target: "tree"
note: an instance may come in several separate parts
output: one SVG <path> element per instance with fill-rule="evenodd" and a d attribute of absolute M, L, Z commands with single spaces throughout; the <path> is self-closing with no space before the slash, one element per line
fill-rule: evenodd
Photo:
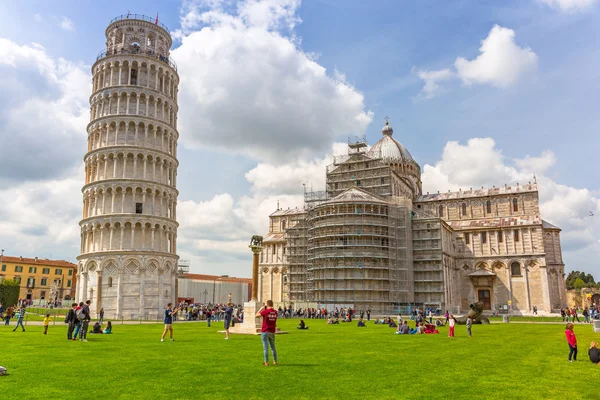
<path fill-rule="evenodd" d="M 565 279 L 566 286 L 567 290 L 576 289 L 575 285 L 574 285 L 577 280 L 581 280 L 584 284 L 583 288 L 584 287 L 590 287 L 592 288 L 596 286 L 596 283 L 594 278 L 591 274 L 587 274 L 583 272 L 579 271 L 571 271 Z"/>
<path fill-rule="evenodd" d="M 577 278 L 573 284 L 574 288 L 579 290 L 584 288 L 587 286 L 586 282 L 584 282 L 581 278 Z"/>
<path fill-rule="evenodd" d="M 13 280 L 6 279 L 0 282 L 0 303 L 7 306 L 9 305 L 11 306 L 17 304 L 19 296 L 20 287 L 19 283 L 18 283 Z"/>

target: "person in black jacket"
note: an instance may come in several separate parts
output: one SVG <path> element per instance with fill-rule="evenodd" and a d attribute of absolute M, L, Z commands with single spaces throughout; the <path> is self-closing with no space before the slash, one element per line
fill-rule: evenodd
<path fill-rule="evenodd" d="M 590 343 L 590 350 L 589 348 L 588 354 L 590 358 L 590 361 L 595 364 L 600 365 L 600 353 L 598 349 L 598 343 L 594 341 Z"/>
<path fill-rule="evenodd" d="M 91 320 L 90 312 L 90 308 L 89 307 L 91 303 L 91 300 L 87 300 L 83 306 L 83 310 L 84 318 L 82 322 L 81 320 L 81 328 L 79 331 L 80 337 L 80 341 L 88 342 L 87 341 L 87 332 L 90 320 Z"/>
<path fill-rule="evenodd" d="M 77 306 L 77 303 L 73 303 L 71 310 L 70 308 L 66 317 L 65 321 L 68 325 L 67 337 L 68 341 L 73 339 L 73 332 L 76 326 L 79 322 L 77 318 L 75 310 Z"/>

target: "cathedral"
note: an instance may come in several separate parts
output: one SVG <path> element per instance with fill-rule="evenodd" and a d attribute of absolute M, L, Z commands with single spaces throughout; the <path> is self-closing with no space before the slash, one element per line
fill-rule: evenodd
<path fill-rule="evenodd" d="M 387 122 L 382 131 L 383 137 L 369 149 L 365 138 L 348 142 L 348 155 L 336 156 L 326 170 L 326 190 L 322 192 L 304 191 L 304 208 L 275 210 L 270 216 L 269 232 L 264 239 L 259 268 L 259 295 L 261 302 L 271 299 L 282 307 L 353 307 L 385 314 L 404 312 L 411 307 L 434 308 L 462 314 L 472 302 L 482 302 L 489 312 L 528 313 L 535 307 L 541 312 L 555 312 L 567 303 L 559 228 L 541 218 L 537 182 L 513 186 L 481 188 L 442 193 L 422 193 L 421 168 L 404 146 L 394 138 L 392 128 Z"/>

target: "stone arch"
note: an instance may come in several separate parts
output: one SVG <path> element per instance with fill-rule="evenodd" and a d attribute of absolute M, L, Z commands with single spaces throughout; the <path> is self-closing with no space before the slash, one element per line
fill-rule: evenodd
<path fill-rule="evenodd" d="M 138 259 L 133 258 L 129 258 L 124 261 L 125 272 L 129 274 L 134 274 L 138 272 L 141 268 L 141 265 Z"/>

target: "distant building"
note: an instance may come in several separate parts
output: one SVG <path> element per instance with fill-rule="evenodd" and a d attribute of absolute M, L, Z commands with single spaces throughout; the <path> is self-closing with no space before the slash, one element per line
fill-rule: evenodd
<path fill-rule="evenodd" d="M 69 300 L 74 299 L 75 293 L 77 270 L 77 265 L 63 260 L 55 260 L 41 259 L 37 257 L 33 258 L 2 256 L 0 259 L 0 280 L 6 279 L 17 281 L 20 285 L 20 291 L 19 298 L 44 303 L 56 300 Z"/>
<path fill-rule="evenodd" d="M 275 211 L 270 217 L 270 229 L 265 238 L 260 261 L 259 297 L 298 307 L 354 307 L 387 314 L 407 310 L 412 306 L 439 308 L 460 313 L 468 309 L 470 303 L 481 301 L 489 311 L 530 312 L 533 306 L 546 313 L 566 305 L 566 294 L 559 228 L 542 219 L 539 208 L 538 188 L 535 180 L 522 185 L 462 190 L 446 193 L 422 194 L 421 168 L 403 145 L 393 138 L 393 129 L 387 122 L 382 131 L 383 137 L 369 150 L 365 138 L 349 142 L 347 155 L 336 156 L 326 172 L 326 192 L 305 192 L 304 209 Z"/>
<path fill-rule="evenodd" d="M 235 304 L 242 304 L 250 300 L 252 288 L 251 278 L 240 278 L 224 276 L 218 276 L 198 274 L 183 274 L 178 279 L 178 302 L 209 304 L 222 304 L 230 301 Z"/>

